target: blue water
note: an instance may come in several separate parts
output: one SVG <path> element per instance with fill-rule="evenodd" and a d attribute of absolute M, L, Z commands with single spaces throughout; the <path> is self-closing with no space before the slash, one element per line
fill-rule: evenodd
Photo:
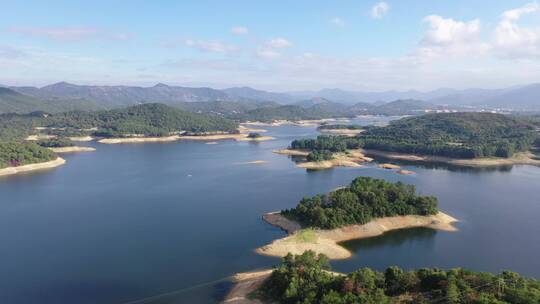
<path fill-rule="evenodd" d="M 231 285 L 226 281 L 217 281 L 238 272 L 270 267 L 280 260 L 256 255 L 253 250 L 285 234 L 261 221 L 262 213 L 293 207 L 303 196 L 322 193 L 346 184 L 359 175 L 415 184 L 420 193 L 438 196 L 442 210 L 459 219 L 459 232 L 451 233 L 420 229 L 396 231 L 377 238 L 346 243 L 356 254 L 350 259 L 332 263 L 338 271 L 349 271 L 366 266 L 382 269 L 392 264 L 407 268 L 433 266 L 445 268 L 461 266 L 484 271 L 514 270 L 528 276 L 540 278 L 540 222 L 537 218 L 540 214 L 540 167 L 518 166 L 501 170 L 464 170 L 446 167 L 405 164 L 405 168 L 416 171 L 416 175 L 404 176 L 369 165 L 362 168 L 347 168 L 310 172 L 296 168 L 289 157 L 271 153 L 273 149 L 284 148 L 294 138 L 317 136 L 314 128 L 283 126 L 267 128 L 277 140 L 259 143 L 224 141 L 212 146 L 199 142 L 180 142 L 160 144 L 91 145 L 97 148 L 97 152 L 66 155 L 67 164 L 56 169 L 0 179 L 0 303 L 124 303 L 175 291 L 172 295 L 154 298 L 143 303 L 217 303 Z M 240 164 L 252 160 L 267 160 L 267 164 L 257 165 Z"/>

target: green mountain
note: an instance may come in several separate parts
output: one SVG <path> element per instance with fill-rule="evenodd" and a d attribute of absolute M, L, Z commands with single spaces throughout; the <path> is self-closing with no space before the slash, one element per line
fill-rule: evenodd
<path fill-rule="evenodd" d="M 143 104 L 125 108 L 92 112 L 70 112 L 52 115 L 44 119 L 45 126 L 56 128 L 79 129 L 99 128 L 95 135 L 106 136 L 121 136 L 131 134 L 140 134 L 150 136 L 164 136 L 174 132 L 185 131 L 193 133 L 216 132 L 235 132 L 237 127 L 236 123 L 230 120 L 218 117 L 188 112 L 161 104 Z"/>

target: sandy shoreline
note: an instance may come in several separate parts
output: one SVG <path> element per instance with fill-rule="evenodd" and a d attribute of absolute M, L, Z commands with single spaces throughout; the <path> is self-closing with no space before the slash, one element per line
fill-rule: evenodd
<path fill-rule="evenodd" d="M 94 138 L 90 136 L 77 136 L 73 137 L 69 137 L 68 136 L 69 140 L 76 142 L 87 142 L 92 141 L 96 138 Z"/>
<path fill-rule="evenodd" d="M 340 121 L 348 121 L 348 118 L 325 118 L 327 119 L 309 120 L 300 120 L 296 121 L 284 120 L 274 120 L 271 122 L 249 121 L 243 122 L 242 125 L 261 126 L 275 126 L 292 125 L 302 127 L 309 127 L 318 126 L 323 123 L 333 122 Z"/>
<path fill-rule="evenodd" d="M 356 136 L 361 133 L 365 131 L 361 129 L 319 129 L 317 130 L 321 133 L 327 134 L 340 135 L 353 137 Z"/>
<path fill-rule="evenodd" d="M 299 224 L 293 225 L 291 221 L 276 213 L 267 214 L 262 218 L 267 222 L 288 232 L 289 236 L 274 241 L 270 244 L 257 249 L 256 252 L 263 255 L 278 257 L 283 257 L 288 253 L 297 254 L 301 254 L 305 251 L 310 250 L 327 255 L 331 259 L 345 259 L 350 257 L 352 253 L 340 245 L 339 242 L 372 237 L 379 236 L 389 231 L 393 230 L 423 227 L 445 231 L 458 231 L 452 224 L 458 220 L 440 211 L 437 215 L 429 216 L 424 216 L 412 215 L 381 218 L 375 219 L 364 225 L 353 225 L 331 230 L 312 230 L 308 229 L 298 230 Z M 309 233 L 309 241 L 306 241 L 307 237 L 301 235 Z"/>
<path fill-rule="evenodd" d="M 9 167 L 1 169 L 0 170 L 0 176 L 14 175 L 15 174 L 26 172 L 35 171 L 53 168 L 57 167 L 61 165 L 65 164 L 65 160 L 59 157 L 56 159 L 51 161 L 45 162 L 26 165 L 21 166 L 17 167 Z"/>
<path fill-rule="evenodd" d="M 361 163 L 367 162 L 371 162 L 373 159 L 365 156 L 363 153 L 358 150 L 350 150 L 345 153 L 334 153 L 334 158 L 330 160 L 315 162 L 307 162 L 299 163 L 296 165 L 298 168 L 302 168 L 312 170 L 328 169 L 336 167 L 361 167 Z M 273 153 L 285 155 L 300 156 L 306 157 L 309 153 L 308 151 L 289 149 L 282 149 L 280 150 L 274 150 Z"/>
<path fill-rule="evenodd" d="M 66 147 L 48 148 L 51 150 L 56 153 L 66 153 L 85 152 L 91 152 L 96 151 L 96 149 L 92 147 L 72 146 L 70 147 Z"/>
<path fill-rule="evenodd" d="M 529 152 L 524 152 L 516 153 L 512 158 L 488 158 L 466 159 L 456 159 L 443 157 L 396 153 L 374 150 L 360 150 L 367 155 L 386 158 L 388 159 L 399 160 L 425 162 L 434 162 L 445 163 L 458 166 L 477 167 L 490 167 L 516 165 L 533 165 L 540 166 L 540 159 L 534 159 L 535 156 Z"/>
<path fill-rule="evenodd" d="M 137 137 L 115 138 L 105 138 L 98 141 L 99 143 L 106 144 L 136 143 L 164 142 L 172 142 L 182 140 L 205 141 L 227 140 L 246 141 L 262 141 L 271 140 L 275 138 L 268 136 L 262 136 L 254 138 L 249 138 L 247 133 L 241 133 L 239 134 L 223 134 L 213 135 L 191 136 L 174 135 L 170 136 L 162 137 Z"/>
<path fill-rule="evenodd" d="M 261 285 L 272 273 L 274 269 L 269 269 L 265 270 L 252 272 L 240 273 L 233 275 L 234 286 L 224 299 L 222 303 L 247 304 L 262 304 L 261 300 L 253 299 L 249 299 L 249 294 L 258 289 Z"/>

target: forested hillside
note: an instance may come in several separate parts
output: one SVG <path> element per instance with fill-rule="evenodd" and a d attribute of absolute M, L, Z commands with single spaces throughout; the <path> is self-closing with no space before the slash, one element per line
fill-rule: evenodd
<path fill-rule="evenodd" d="M 89 112 L 70 112 L 50 116 L 45 119 L 46 127 L 82 129 L 97 128 L 96 135 L 108 137 L 113 136 L 119 136 L 135 134 L 151 136 L 166 136 L 173 132 L 184 131 L 194 133 L 217 132 L 236 132 L 237 124 L 232 121 L 222 118 L 187 112 L 161 104 L 143 104 L 135 106 L 119 109 L 105 111 Z"/>
<path fill-rule="evenodd" d="M 439 114 L 429 114 L 397 120 L 384 127 L 369 127 L 356 138 L 350 138 L 321 136 L 317 139 L 296 140 L 292 142 L 291 147 L 295 149 L 320 150 L 328 150 L 332 152 L 339 152 L 347 149 L 362 148 L 394 152 L 442 156 L 455 158 L 502 157 L 510 157 L 516 152 L 525 151 L 531 148 L 538 136 L 534 125 L 523 119 L 499 114 L 485 113 L 443 113 Z"/>
<path fill-rule="evenodd" d="M 382 303 L 423 303 L 478 304 L 482 303 L 503 304 L 535 304 L 540 303 L 540 281 L 523 277 L 514 272 L 506 271 L 496 275 L 484 272 L 476 272 L 460 268 L 445 270 L 434 268 L 424 268 L 417 270 L 405 270 L 395 266 L 388 267 L 383 273 L 366 267 L 344 275 L 338 275 L 329 272 L 330 266 L 326 257 L 322 255 L 317 256 L 311 251 L 307 251 L 301 255 L 287 255 L 253 296 L 278 303 L 348 304 L 359 303 L 377 304 Z"/>

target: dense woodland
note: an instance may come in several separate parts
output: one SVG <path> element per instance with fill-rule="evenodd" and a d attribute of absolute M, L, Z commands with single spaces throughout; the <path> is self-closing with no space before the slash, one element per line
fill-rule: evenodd
<path fill-rule="evenodd" d="M 335 136 L 320 136 L 316 139 L 296 140 L 291 143 L 292 149 L 323 150 L 338 152 L 348 149 L 362 148 L 393 152 L 432 155 L 456 158 L 503 157 L 510 157 L 516 152 L 529 150 L 538 137 L 537 128 L 526 120 L 500 114 L 484 113 L 446 113 L 442 114 L 431 114 L 415 117 L 405 118 L 395 121 L 384 127 L 369 127 L 360 135 L 354 138 Z"/>
<path fill-rule="evenodd" d="M 99 128 L 94 135 L 106 137 L 122 136 L 130 134 L 140 134 L 148 136 L 166 136 L 179 131 L 185 131 L 195 134 L 209 132 L 236 132 L 237 124 L 232 121 L 222 118 L 192 113 L 173 108 L 162 104 L 144 104 L 120 109 L 92 112 L 72 112 L 64 113 L 48 117 L 47 122 L 47 127 L 84 129 Z"/>
<path fill-rule="evenodd" d="M 91 135 L 104 137 L 125 136 L 133 134 L 140 134 L 148 136 L 166 136 L 179 131 L 185 131 L 187 135 L 209 132 L 223 132 L 232 133 L 237 132 L 237 123 L 227 119 L 187 112 L 159 104 L 144 104 L 126 108 L 93 112 L 84 112 L 80 111 L 55 114 L 47 114 L 43 112 L 35 112 L 27 114 L 0 114 L 0 157 L 1 167 L 22 165 L 37 162 L 47 161 L 54 158 L 54 153 L 44 147 L 58 147 L 73 146 L 72 142 L 64 138 L 70 136 Z M 60 136 L 55 140 L 42 140 L 35 143 L 27 143 L 23 140 L 28 136 L 37 133 Z"/>
<path fill-rule="evenodd" d="M 56 155 L 50 150 L 30 142 L 0 142 L 0 168 L 11 167 L 15 167 L 35 163 L 50 161 L 56 159 Z"/>
<path fill-rule="evenodd" d="M 462 304 L 536 304 L 540 303 L 540 281 L 522 277 L 515 272 L 505 271 L 497 275 L 483 272 L 476 272 L 460 268 L 448 270 L 429 268 L 407 271 L 395 266 L 387 268 L 383 273 L 367 268 L 363 268 L 346 275 L 341 275 L 330 273 L 328 259 L 322 255 L 317 256 L 311 250 L 300 255 L 287 255 L 254 295 L 261 298 L 288 304 L 304 303 L 317 304 L 353 304 L 358 303 L 373 304 L 396 303 L 439 303 Z"/>
<path fill-rule="evenodd" d="M 53 135 L 64 136 L 93 135 L 106 137 L 121 136 L 131 134 L 141 134 L 149 136 L 165 136 L 174 132 L 183 131 L 193 134 L 208 132 L 236 132 L 237 124 L 230 120 L 213 116 L 203 115 L 184 111 L 160 104 L 144 104 L 125 108 L 112 110 L 89 112 L 78 111 L 55 114 L 46 114 L 42 112 L 38 112 L 27 114 L 0 114 L 0 140 L 24 139 L 28 135 L 36 133 L 35 127 L 46 127 L 39 132 Z"/>
<path fill-rule="evenodd" d="M 313 227 L 325 229 L 331 229 L 354 224 L 364 224 L 375 218 L 408 215 L 432 215 L 437 214 L 437 198 L 430 196 L 417 196 L 415 186 L 401 183 L 391 183 L 383 180 L 366 177 L 358 177 L 348 187 L 342 188 L 325 195 L 319 195 L 303 198 L 296 207 L 280 212 L 285 216 L 299 222 L 304 227 Z"/>

